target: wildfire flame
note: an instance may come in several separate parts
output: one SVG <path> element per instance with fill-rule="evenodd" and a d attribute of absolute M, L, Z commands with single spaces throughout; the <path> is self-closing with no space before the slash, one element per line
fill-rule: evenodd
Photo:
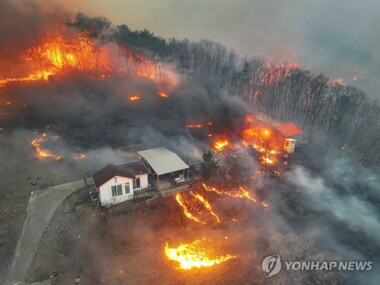
<path fill-rule="evenodd" d="M 203 205 L 208 211 L 216 220 L 219 224 L 220 222 L 220 220 L 217 214 L 214 213 L 211 206 L 207 200 L 201 195 L 197 193 L 197 194 L 192 193 L 194 192 L 190 192 L 190 194 L 203 204 Z"/>
<path fill-rule="evenodd" d="M 191 124 L 187 124 L 186 127 L 187 128 L 203 128 L 204 127 L 203 124 L 199 123 L 195 123 Z"/>
<path fill-rule="evenodd" d="M 202 224 L 206 224 L 206 223 L 202 221 L 193 215 L 189 209 L 189 208 L 185 201 L 180 193 L 177 193 L 175 198 L 176 198 L 177 203 L 182 207 L 184 215 L 190 219 L 194 221 Z"/>
<path fill-rule="evenodd" d="M 141 99 L 142 98 L 138 95 L 133 95 L 129 97 L 129 100 L 132 101 L 136 101 Z"/>
<path fill-rule="evenodd" d="M 66 33 L 66 27 L 60 27 L 56 33 L 46 33 L 42 40 L 29 48 L 21 55 L 18 64 L 20 67 L 18 74 L 12 74 L 7 77 L 0 78 L 0 87 L 3 87 L 12 82 L 22 82 L 47 81 L 50 76 L 59 75 L 69 70 L 76 70 L 89 72 L 91 78 L 103 80 L 115 74 L 122 74 L 142 77 L 169 88 L 177 86 L 179 78 L 175 72 L 175 68 L 174 64 L 164 62 L 157 59 L 153 60 L 145 57 L 140 54 L 134 54 L 131 52 L 122 52 L 119 46 L 115 43 L 107 43 L 100 46 L 85 33 Z M 160 97 L 168 97 L 166 93 L 161 92 Z"/>
<path fill-rule="evenodd" d="M 169 96 L 164 92 L 159 92 L 158 95 L 163 98 L 168 98 Z"/>
<path fill-rule="evenodd" d="M 210 267 L 238 257 L 238 255 L 222 255 L 222 256 L 215 254 L 211 246 L 211 242 L 205 238 L 203 238 L 187 244 L 181 244 L 176 248 L 170 248 L 167 242 L 165 248 L 165 253 L 168 259 L 178 262 L 180 268 L 185 270 L 189 270 L 195 268 Z"/>
<path fill-rule="evenodd" d="M 177 202 L 181 207 L 185 216 L 190 219 L 198 223 L 205 224 L 204 218 L 207 218 L 207 216 L 214 218 L 216 222 L 220 223 L 220 219 L 218 215 L 214 212 L 211 206 L 207 200 L 201 195 L 197 193 L 190 191 L 188 196 L 186 193 L 177 193 L 175 198 Z"/>
<path fill-rule="evenodd" d="M 65 37 L 58 35 L 47 34 L 45 38 L 41 42 L 26 50 L 22 57 L 23 63 L 28 70 L 32 70 L 30 74 L 0 79 L 0 85 L 3 86 L 8 83 L 29 81 L 48 80 L 49 76 L 55 75 L 64 70 L 71 69 L 77 69 L 83 71 L 89 71 L 89 70 L 109 73 L 110 69 L 109 63 L 110 59 L 108 54 L 107 47 L 95 49 L 91 40 L 85 36 L 81 35 L 74 39 Z"/>
<path fill-rule="evenodd" d="M 80 160 L 86 158 L 86 155 L 84 154 L 73 154 L 72 157 L 74 160 Z"/>
<path fill-rule="evenodd" d="M 43 132 L 42 137 L 34 139 L 31 141 L 31 145 L 35 148 L 36 155 L 37 157 L 42 159 L 47 158 L 53 158 L 57 160 L 60 160 L 62 156 L 53 154 L 52 152 L 48 150 L 43 148 L 41 145 L 46 142 L 48 141 L 46 133 L 44 133 Z M 58 137 L 53 137 L 52 140 L 56 140 L 57 138 Z"/>
<path fill-rule="evenodd" d="M 347 86 L 347 84 L 345 80 L 346 79 L 339 77 L 341 78 L 337 78 L 334 80 L 332 80 L 330 84 L 332 85 L 330 86 Z"/>
<path fill-rule="evenodd" d="M 218 140 L 214 142 L 213 147 L 216 150 L 220 152 L 225 150 L 231 148 L 231 143 L 226 139 L 221 139 L 223 140 Z"/>
<path fill-rule="evenodd" d="M 241 186 L 237 189 L 233 189 L 233 191 L 227 191 L 221 190 L 215 187 L 209 186 L 204 183 L 202 183 L 203 188 L 207 191 L 212 192 L 214 192 L 220 195 L 226 195 L 234 198 L 247 199 L 255 203 L 257 203 L 261 205 L 266 208 L 269 206 L 267 204 L 263 202 L 259 202 L 256 198 L 251 195 L 248 190 L 247 190 Z"/>

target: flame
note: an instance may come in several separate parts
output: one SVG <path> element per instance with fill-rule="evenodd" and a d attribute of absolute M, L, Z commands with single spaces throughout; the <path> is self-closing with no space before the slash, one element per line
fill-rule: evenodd
<path fill-rule="evenodd" d="M 168 98 L 169 96 L 164 92 L 159 92 L 158 95 L 163 98 Z"/>
<path fill-rule="evenodd" d="M 265 165 L 266 164 L 274 164 L 274 159 L 271 158 L 267 156 L 264 155 L 260 157 L 260 162 Z"/>
<path fill-rule="evenodd" d="M 177 87 L 179 80 L 174 64 L 161 61 L 155 58 L 154 60 L 146 58 L 139 54 L 133 54 L 129 51 L 123 51 L 118 47 L 116 43 L 108 43 L 101 46 L 84 32 L 75 34 L 67 32 L 65 27 L 60 27 L 56 33 L 46 33 L 42 40 L 29 48 L 21 55 L 19 64 L 20 68 L 17 75 L 12 74 L 7 77 L 0 78 L 0 86 L 3 87 L 9 83 L 18 82 L 46 81 L 52 76 L 57 75 L 69 70 L 78 70 L 87 72 L 91 72 L 91 78 L 103 80 L 115 74 L 122 74 L 129 75 L 130 71 L 135 76 L 146 78 L 169 88 Z M 161 97 L 167 97 L 166 93 L 162 92 Z"/>
<path fill-rule="evenodd" d="M 29 74 L 19 76 L 4 78 L 0 79 L 0 85 L 2 86 L 12 82 L 18 82 L 48 80 L 50 76 L 55 75 L 64 70 L 71 69 L 77 69 L 83 71 L 97 71 L 109 73 L 110 68 L 109 64 L 110 60 L 107 48 L 107 46 L 95 49 L 92 41 L 84 35 L 80 35 L 74 39 L 65 37 L 58 35 L 47 34 L 45 38 L 41 42 L 30 48 L 22 55 L 23 65 L 27 70 L 33 70 Z"/>
<path fill-rule="evenodd" d="M 162 84 L 170 88 L 173 88 L 178 85 L 178 80 L 179 82 L 178 76 L 175 72 L 175 68 L 174 64 L 172 64 L 146 58 L 140 54 L 129 55 L 130 62 L 131 60 L 134 64 L 134 73 L 139 77 L 154 81 L 156 83 Z M 163 96 L 159 95 L 162 97 L 166 97 L 168 96 Z"/>
<path fill-rule="evenodd" d="M 215 187 L 210 186 L 206 185 L 208 184 L 202 183 L 203 188 L 207 191 L 212 192 L 214 192 L 220 195 L 226 195 L 234 198 L 247 199 L 255 203 L 260 203 L 262 206 L 267 208 L 268 206 L 267 204 L 263 202 L 259 202 L 256 198 L 251 195 L 248 190 L 247 190 L 241 186 L 238 188 L 231 191 L 227 191 L 221 190 Z"/>
<path fill-rule="evenodd" d="M 187 128 L 203 128 L 204 127 L 203 124 L 199 123 L 195 123 L 191 124 L 187 124 L 186 127 Z"/>
<path fill-rule="evenodd" d="M 333 86 L 347 86 L 347 84 L 344 78 L 340 77 L 341 78 L 337 78 L 331 81 L 330 85 Z"/>
<path fill-rule="evenodd" d="M 186 193 L 177 193 L 175 198 L 178 204 L 182 207 L 184 215 L 188 218 L 198 223 L 205 224 L 207 223 L 201 218 L 207 218 L 207 216 L 213 217 L 216 221 L 216 222 L 220 223 L 220 219 L 218 215 L 214 212 L 211 206 L 207 200 L 201 195 L 197 193 L 190 191 L 188 196 Z M 186 200 L 185 198 L 186 195 Z"/>
<path fill-rule="evenodd" d="M 228 260 L 233 259 L 239 257 L 236 255 L 216 255 L 212 248 L 211 243 L 208 239 L 204 238 L 186 244 L 181 244 L 176 248 L 170 248 L 167 242 L 165 245 L 165 253 L 168 259 L 178 262 L 180 268 L 185 270 L 189 270 L 194 268 L 211 267 L 215 265 L 220 264 Z"/>
<path fill-rule="evenodd" d="M 44 149 L 41 145 L 44 143 L 48 141 L 46 133 L 44 133 L 43 132 L 42 137 L 34 139 L 31 141 L 31 145 L 35 148 L 36 155 L 37 157 L 42 159 L 47 158 L 55 158 L 53 159 L 60 160 L 62 157 L 60 155 L 56 155 L 54 154 L 50 151 L 46 149 Z M 53 142 L 54 141 L 57 140 L 57 137 L 52 137 Z"/>
<path fill-rule="evenodd" d="M 202 224 L 206 224 L 206 223 L 202 221 L 193 215 L 189 209 L 189 208 L 185 202 L 181 194 L 182 193 L 177 193 L 175 198 L 176 198 L 177 203 L 181 206 L 185 215 L 185 216 L 194 221 Z"/>
<path fill-rule="evenodd" d="M 225 150 L 231 148 L 231 143 L 226 139 L 221 139 L 223 140 L 218 140 L 214 142 L 213 147 L 215 150 L 220 151 L 220 152 Z"/>
<path fill-rule="evenodd" d="M 74 160 L 80 160 L 86 158 L 86 155 L 82 153 L 80 154 L 73 154 L 72 157 Z"/>
<path fill-rule="evenodd" d="M 267 67 L 267 71 L 265 76 L 262 81 L 263 86 L 268 86 L 276 82 L 278 82 L 290 75 L 289 74 L 289 71 L 299 68 L 300 64 L 298 62 L 288 63 L 283 62 L 283 63 L 272 64 L 268 66 Z M 257 97 L 260 93 L 260 91 L 258 92 L 253 95 Z"/>
<path fill-rule="evenodd" d="M 142 98 L 138 95 L 133 95 L 129 97 L 129 100 L 132 101 L 136 101 L 141 99 Z"/>
<path fill-rule="evenodd" d="M 214 213 L 216 212 L 213 212 L 212 208 L 208 201 L 201 195 L 197 193 L 197 194 L 192 193 L 194 192 L 190 192 L 190 194 L 203 204 L 203 205 L 208 211 L 216 220 L 219 224 L 220 223 L 220 219 L 217 214 Z"/>

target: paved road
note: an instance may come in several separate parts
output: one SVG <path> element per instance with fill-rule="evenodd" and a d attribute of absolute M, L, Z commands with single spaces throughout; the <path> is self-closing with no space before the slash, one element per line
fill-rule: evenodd
<path fill-rule="evenodd" d="M 39 242 L 44 231 L 48 225 L 55 211 L 66 197 L 77 189 L 85 185 L 83 180 L 73 182 L 51 187 L 45 190 L 39 190 L 32 192 L 29 202 L 27 215 L 24 223 L 23 230 L 17 245 L 15 255 L 9 272 L 5 284 L 13 284 L 23 280 L 36 253 Z"/>

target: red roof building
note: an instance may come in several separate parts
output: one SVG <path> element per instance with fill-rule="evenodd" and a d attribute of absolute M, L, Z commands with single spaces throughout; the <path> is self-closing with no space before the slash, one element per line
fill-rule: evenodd
<path fill-rule="evenodd" d="M 285 123 L 275 126 L 275 129 L 285 138 L 290 138 L 299 135 L 303 134 L 303 130 L 298 127 L 295 123 L 291 122 L 286 122 L 288 123 Z"/>

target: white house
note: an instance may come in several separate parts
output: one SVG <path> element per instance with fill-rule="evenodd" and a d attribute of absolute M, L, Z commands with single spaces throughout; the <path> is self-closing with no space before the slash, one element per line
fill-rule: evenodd
<path fill-rule="evenodd" d="M 135 191 L 137 191 L 148 188 L 148 175 L 150 172 L 146 166 L 139 160 L 136 161 L 112 165 L 108 165 L 97 172 L 93 176 L 94 182 L 99 194 L 99 199 L 102 206 L 106 206 L 116 204 L 128 200 L 133 199 Z"/>

